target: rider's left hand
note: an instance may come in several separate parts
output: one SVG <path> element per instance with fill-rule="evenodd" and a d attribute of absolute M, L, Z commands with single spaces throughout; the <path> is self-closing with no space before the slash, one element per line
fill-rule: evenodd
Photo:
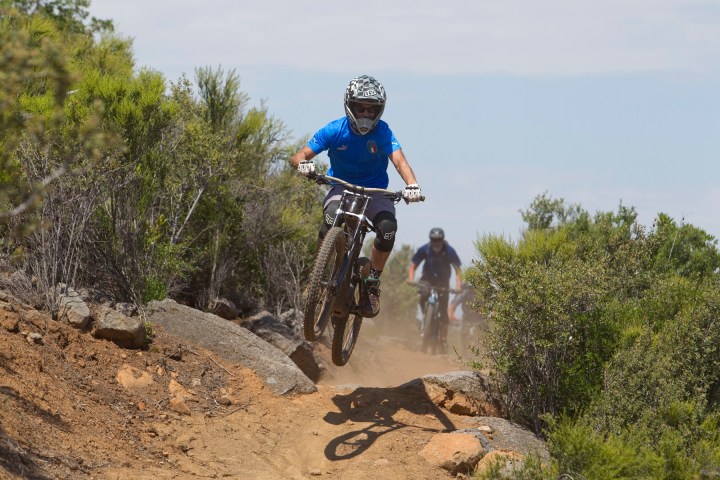
<path fill-rule="evenodd" d="M 421 201 L 421 190 L 418 184 L 409 184 L 403 189 L 402 194 L 403 198 L 408 202 L 417 202 Z"/>

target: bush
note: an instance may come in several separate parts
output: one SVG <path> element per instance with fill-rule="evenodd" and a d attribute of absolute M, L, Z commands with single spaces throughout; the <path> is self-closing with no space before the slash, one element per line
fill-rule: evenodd
<path fill-rule="evenodd" d="M 489 335 L 490 356 L 506 388 L 508 403 L 515 417 L 540 433 L 543 426 L 541 416 L 546 413 L 575 412 L 588 403 L 595 393 L 601 380 L 603 362 L 608 358 L 617 334 L 599 312 L 608 288 L 607 265 L 592 258 L 579 258 L 577 249 L 564 231 L 530 231 L 516 246 L 496 237 L 486 237 L 477 243 L 482 260 L 467 274 L 475 285 L 484 285 L 483 296 L 485 313 L 492 317 L 493 327 Z"/>
<path fill-rule="evenodd" d="M 587 424 L 562 419 L 551 426 L 551 433 L 548 439 L 549 450 L 556 463 L 559 474 L 567 474 L 572 478 L 583 478 L 597 480 L 636 480 L 643 479 L 654 480 L 664 477 L 662 458 L 651 449 L 643 444 L 642 439 L 631 435 L 613 434 L 604 434 Z"/>

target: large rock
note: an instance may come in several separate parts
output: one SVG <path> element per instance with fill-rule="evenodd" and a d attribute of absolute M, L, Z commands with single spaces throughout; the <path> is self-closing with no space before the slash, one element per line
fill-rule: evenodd
<path fill-rule="evenodd" d="M 532 431 L 522 426 L 502 418 L 487 416 L 481 416 L 468 419 L 467 423 L 471 425 L 477 426 L 477 428 L 469 429 L 468 432 L 473 432 L 483 441 L 486 448 L 489 451 L 499 450 L 505 452 L 516 452 L 525 456 L 532 454 L 538 454 L 544 461 L 550 458 L 546 443 L 535 435 Z"/>
<path fill-rule="evenodd" d="M 57 293 L 59 300 L 58 319 L 67 321 L 70 325 L 79 329 L 85 329 L 91 318 L 91 314 L 90 309 L 78 292 L 66 284 L 61 283 L 57 285 Z"/>
<path fill-rule="evenodd" d="M 103 305 L 97 310 L 96 317 L 95 328 L 93 334 L 96 338 L 106 339 L 112 341 L 119 346 L 125 348 L 143 348 L 146 338 L 146 331 L 144 321 L 139 317 L 129 317 L 118 311 Z"/>
<path fill-rule="evenodd" d="M 282 323 L 287 326 L 292 330 L 295 337 L 299 339 L 304 339 L 304 313 L 296 309 L 291 309 L 284 312 L 279 316 L 278 320 Z"/>
<path fill-rule="evenodd" d="M 459 415 L 477 416 L 481 415 L 503 417 L 506 413 L 500 400 L 493 382 L 486 376 L 478 372 L 470 371 L 458 371 L 441 374 L 424 376 L 415 382 L 422 382 L 429 398 L 437 405 Z"/>
<path fill-rule="evenodd" d="M 262 311 L 252 317 L 242 320 L 239 324 L 282 351 L 312 380 L 316 382 L 320 377 L 324 369 L 321 360 L 315 354 L 312 344 L 298 337 L 295 329 L 275 317 L 267 311 Z"/>
<path fill-rule="evenodd" d="M 224 298 L 215 298 L 212 303 L 212 313 L 218 316 L 227 320 L 233 320 L 237 318 L 239 314 L 239 310 L 231 300 Z"/>
<path fill-rule="evenodd" d="M 263 340 L 248 330 L 212 314 L 199 311 L 179 304 L 172 300 L 151 301 L 147 309 L 148 322 L 160 326 L 167 332 L 175 336 L 186 339 L 189 343 L 197 345 L 214 352 L 227 361 L 242 365 L 255 371 L 273 391 L 279 394 L 308 393 L 316 391 L 314 383 L 281 351 Z"/>

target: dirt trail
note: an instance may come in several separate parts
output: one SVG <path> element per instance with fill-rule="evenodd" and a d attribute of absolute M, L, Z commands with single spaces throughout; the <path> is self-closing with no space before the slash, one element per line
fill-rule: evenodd
<path fill-rule="evenodd" d="M 361 331 L 359 342 L 348 364 L 342 367 L 335 367 L 330 361 L 328 345 L 321 343 L 320 350 L 323 357 L 328 359 L 328 373 L 318 384 L 323 385 L 335 385 L 352 384 L 370 387 L 387 387 L 398 386 L 404 383 L 427 374 L 467 369 L 454 352 L 444 355 L 428 355 L 419 351 L 419 341 L 413 331 L 400 329 L 393 331 L 375 331 L 371 328 L 369 333 Z"/>
<path fill-rule="evenodd" d="M 468 419 L 437 408 L 421 391 L 400 385 L 422 375 L 463 369 L 448 357 L 425 355 L 410 348 L 405 338 L 387 336 L 368 327 L 347 367 L 330 369 L 328 376 L 321 381 L 316 393 L 290 398 L 276 396 L 249 370 L 225 364 L 209 352 L 183 345 L 181 340 L 160 334 L 148 352 L 125 351 L 67 327 L 19 312 L 17 332 L 0 327 L 0 402 L 5 406 L 0 413 L 0 478 L 182 479 L 186 478 L 289 479 L 329 478 L 350 479 L 449 479 L 447 472 L 429 466 L 417 453 L 438 432 L 471 427 Z M 132 367 L 137 379 L 149 377 L 151 384 L 125 388 L 117 382 L 118 371 Z M 180 386 L 188 411 L 172 407 L 173 383 Z M 35 331 L 43 334 L 42 345 L 27 340 L 27 334 Z"/>

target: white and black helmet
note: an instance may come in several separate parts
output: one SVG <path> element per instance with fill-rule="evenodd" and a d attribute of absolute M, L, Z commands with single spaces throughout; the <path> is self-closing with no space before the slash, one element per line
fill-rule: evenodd
<path fill-rule="evenodd" d="M 385 90 L 382 84 L 372 77 L 367 75 L 363 75 L 353 79 L 346 88 L 344 99 L 344 103 L 345 111 L 354 132 L 364 136 L 375 128 L 383 113 L 386 101 L 386 95 Z M 376 106 L 376 110 L 372 119 L 364 118 L 357 119 L 355 109 L 358 104 L 372 105 Z"/>

